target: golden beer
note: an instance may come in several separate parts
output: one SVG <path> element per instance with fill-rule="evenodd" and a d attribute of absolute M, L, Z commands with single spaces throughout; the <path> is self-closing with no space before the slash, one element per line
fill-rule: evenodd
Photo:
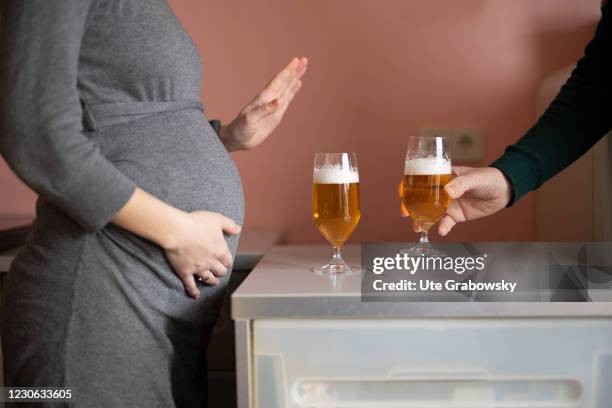
<path fill-rule="evenodd" d="M 334 169 L 320 169 L 315 175 L 313 186 L 313 212 L 315 224 L 326 239 L 335 247 L 341 247 L 354 231 L 360 219 L 359 183 L 357 174 L 352 172 L 341 172 Z"/>
<path fill-rule="evenodd" d="M 406 162 L 404 180 L 403 202 L 405 207 L 408 211 L 416 224 L 421 228 L 428 229 L 434 224 L 443 216 L 451 201 L 444 189 L 445 185 L 452 179 L 450 162 L 440 161 L 425 158 L 423 159 L 416 159 Z"/>

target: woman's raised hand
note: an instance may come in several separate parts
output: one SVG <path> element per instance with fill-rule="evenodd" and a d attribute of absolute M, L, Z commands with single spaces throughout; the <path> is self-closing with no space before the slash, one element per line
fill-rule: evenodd
<path fill-rule="evenodd" d="M 262 143 L 280 123 L 289 105 L 302 85 L 301 79 L 306 71 L 308 60 L 304 57 L 292 59 L 286 67 L 278 73 L 260 93 L 248 104 L 242 110 L 232 122 L 226 125 L 222 125 L 220 129 L 220 138 L 229 151 L 251 149 Z"/>

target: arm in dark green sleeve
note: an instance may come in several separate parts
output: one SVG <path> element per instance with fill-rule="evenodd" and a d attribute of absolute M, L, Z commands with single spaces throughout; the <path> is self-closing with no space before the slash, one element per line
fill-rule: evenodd
<path fill-rule="evenodd" d="M 511 205 L 527 193 L 538 188 L 541 184 L 561 171 L 579 158 L 612 128 L 612 37 L 612 11 L 608 5 L 603 8 L 603 14 L 594 38 L 588 45 L 583 56 L 558 95 L 537 122 L 519 141 L 508 147 L 503 155 L 492 163 L 491 166 L 500 169 L 512 183 L 513 195 L 509 204 Z"/>

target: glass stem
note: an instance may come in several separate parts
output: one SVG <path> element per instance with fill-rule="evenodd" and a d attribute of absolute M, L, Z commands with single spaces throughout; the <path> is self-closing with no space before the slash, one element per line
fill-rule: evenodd
<path fill-rule="evenodd" d="M 422 230 L 421 229 L 420 234 L 419 244 L 424 245 L 425 245 L 429 244 L 428 237 L 428 231 L 426 230 Z"/>
<path fill-rule="evenodd" d="M 341 247 L 339 246 L 334 246 L 333 249 L 333 254 L 332 263 L 335 264 L 343 264 L 344 262 L 341 255 Z"/>

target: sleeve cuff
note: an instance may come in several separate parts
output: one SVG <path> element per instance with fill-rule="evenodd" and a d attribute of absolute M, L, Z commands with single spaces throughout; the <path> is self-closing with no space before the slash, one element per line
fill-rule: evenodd
<path fill-rule="evenodd" d="M 536 165 L 529 158 L 522 154 L 508 149 L 506 153 L 489 165 L 498 169 L 506 176 L 510 183 L 512 188 L 511 198 L 507 206 L 509 207 L 521 199 L 524 195 L 538 187 L 539 183 L 539 171 Z"/>
<path fill-rule="evenodd" d="M 221 122 L 218 120 L 210 120 L 209 122 L 211 126 L 214 130 L 217 135 L 221 134 L 220 133 Z"/>
<path fill-rule="evenodd" d="M 60 206 L 88 232 L 93 233 L 108 224 L 113 217 L 127 202 L 134 192 L 136 187 L 135 183 L 122 173 L 104 157 L 100 155 L 91 165 L 87 167 L 71 185 L 67 191 L 63 192 Z"/>

